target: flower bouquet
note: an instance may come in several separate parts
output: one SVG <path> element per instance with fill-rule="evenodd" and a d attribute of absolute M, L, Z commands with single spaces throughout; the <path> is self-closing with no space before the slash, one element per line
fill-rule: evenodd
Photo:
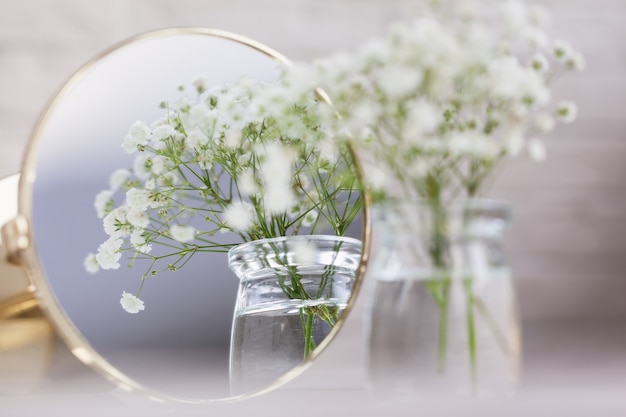
<path fill-rule="evenodd" d="M 476 200 L 503 161 L 526 152 L 532 160 L 541 161 L 547 156 L 541 136 L 553 130 L 557 121 L 568 123 L 576 117 L 576 104 L 565 100 L 553 105 L 550 84 L 565 72 L 583 70 L 585 59 L 566 42 L 551 39 L 543 29 L 549 17 L 545 9 L 516 0 L 494 2 L 461 2 L 430 1 L 417 21 L 393 25 L 385 37 L 371 41 L 354 54 L 343 54 L 302 68 L 328 93 L 341 119 L 327 120 L 355 144 L 366 168 L 364 182 L 376 205 L 373 217 L 375 229 L 382 246 L 368 273 L 375 279 L 369 319 L 370 365 L 374 378 L 386 376 L 401 389 L 416 384 L 425 391 L 444 379 L 455 385 L 453 389 L 472 390 L 489 385 L 494 389 L 510 376 L 519 352 L 518 327 L 508 269 L 501 248 L 501 232 L 509 217 L 506 205 Z M 505 376 L 484 383 L 503 366 Z"/>

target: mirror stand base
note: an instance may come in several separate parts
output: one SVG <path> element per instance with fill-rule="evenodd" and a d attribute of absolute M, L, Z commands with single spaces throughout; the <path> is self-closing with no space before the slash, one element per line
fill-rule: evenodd
<path fill-rule="evenodd" d="M 19 252 L 20 242 L 13 242 L 11 234 L 7 232 L 17 217 L 17 202 L 19 173 L 0 180 L 0 226 L 3 231 L 0 241 L 0 394 L 7 395 L 42 394 L 65 392 L 72 393 L 80 392 L 99 393 L 105 390 L 112 390 L 113 386 L 77 359 L 60 339 L 50 321 L 41 309 L 26 271 L 15 264 L 20 264 L 14 255 Z M 17 252 L 11 248 L 19 248 Z"/>

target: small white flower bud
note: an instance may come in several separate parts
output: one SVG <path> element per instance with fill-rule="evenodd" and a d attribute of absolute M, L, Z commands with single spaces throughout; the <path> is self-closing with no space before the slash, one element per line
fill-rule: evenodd
<path fill-rule="evenodd" d="M 548 60 L 541 54 L 537 54 L 532 57 L 530 64 L 531 68 L 541 74 L 545 73 L 549 70 L 550 66 Z"/>
<path fill-rule="evenodd" d="M 544 143 L 536 139 L 532 139 L 527 143 L 527 148 L 530 159 L 537 162 L 540 162 L 546 159 L 547 152 Z"/>
<path fill-rule="evenodd" d="M 196 232 L 194 228 L 190 226 L 180 225 L 174 225 L 170 227 L 170 233 L 173 239 L 180 242 L 185 243 L 190 241 L 194 239 Z"/>
<path fill-rule="evenodd" d="M 134 295 L 126 292 L 123 292 L 121 299 L 120 298 L 120 303 L 125 311 L 132 314 L 135 314 L 145 309 L 144 302 Z"/>
<path fill-rule="evenodd" d="M 534 122 L 535 127 L 540 131 L 546 133 L 551 132 L 555 126 L 555 121 L 551 114 L 545 112 L 541 112 L 536 115 Z"/>
<path fill-rule="evenodd" d="M 575 103 L 570 101 L 561 101 L 557 107 L 556 116 L 558 120 L 564 123 L 569 123 L 575 120 L 577 113 L 577 107 Z"/>
<path fill-rule="evenodd" d="M 573 51 L 572 47 L 569 43 L 562 41 L 558 40 L 553 43 L 553 53 L 555 58 L 560 62 L 566 62 L 571 55 Z"/>
<path fill-rule="evenodd" d="M 566 63 L 569 68 L 575 71 L 583 71 L 586 67 L 586 61 L 584 56 L 580 52 L 576 51 L 572 51 L 569 57 L 567 58 Z"/>

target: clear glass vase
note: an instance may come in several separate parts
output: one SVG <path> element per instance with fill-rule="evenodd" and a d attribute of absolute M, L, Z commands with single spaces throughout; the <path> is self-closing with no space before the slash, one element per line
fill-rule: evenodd
<path fill-rule="evenodd" d="M 366 317 L 367 359 L 370 386 L 381 396 L 408 394 L 427 397 L 454 394 L 481 395 L 500 395 L 512 392 L 517 379 L 520 355 L 519 324 L 515 293 L 510 271 L 502 246 L 502 234 L 509 222 L 510 212 L 508 206 L 499 202 L 483 200 L 468 200 L 445 206 L 430 202 L 389 202 L 373 207 L 372 214 L 375 247 L 367 273 L 370 290 Z"/>
<path fill-rule="evenodd" d="M 315 348 L 325 338 L 336 323 L 348 303 L 361 258 L 361 242 L 351 238 L 321 235 L 303 235 L 259 240 L 239 245 L 229 251 L 229 265 L 240 281 L 234 315 L 231 339 L 230 360 L 230 377 L 231 393 L 235 395 L 257 391 L 268 386 L 304 361 Z"/>

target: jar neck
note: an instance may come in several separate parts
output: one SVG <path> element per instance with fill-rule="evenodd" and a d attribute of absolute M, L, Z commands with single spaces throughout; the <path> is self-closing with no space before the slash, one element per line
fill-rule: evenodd
<path fill-rule="evenodd" d="M 328 265 L 339 268 L 356 269 L 360 263 L 362 246 L 359 240 L 347 237 L 328 235 L 299 235 L 251 241 L 237 246 L 230 250 L 228 256 L 230 268 L 240 280 L 251 280 L 264 275 L 267 271 L 298 270 L 314 267 Z"/>
<path fill-rule="evenodd" d="M 398 239 L 425 239 L 448 244 L 475 239 L 482 239 L 501 240 L 504 231 L 510 222 L 511 215 L 510 206 L 506 203 L 494 200 L 467 199 L 447 203 L 435 202 L 427 200 L 393 200 L 376 203 L 372 209 L 372 221 L 374 228 L 374 233 L 380 236 L 392 236 Z"/>

